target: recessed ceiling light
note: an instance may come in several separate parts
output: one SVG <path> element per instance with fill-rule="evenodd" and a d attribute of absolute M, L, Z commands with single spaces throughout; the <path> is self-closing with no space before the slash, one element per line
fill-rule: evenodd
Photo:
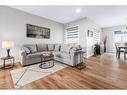
<path fill-rule="evenodd" d="M 75 9 L 76 13 L 80 13 L 81 11 L 81 9 L 76 9 L 76 11 Z"/>

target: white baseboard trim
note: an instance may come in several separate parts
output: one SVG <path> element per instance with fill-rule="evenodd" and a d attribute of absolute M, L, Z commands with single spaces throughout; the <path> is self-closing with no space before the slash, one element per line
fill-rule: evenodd
<path fill-rule="evenodd" d="M 88 55 L 84 56 L 84 58 L 88 58 L 94 55 L 95 54 L 90 54 L 92 55 Z"/>
<path fill-rule="evenodd" d="M 106 53 L 115 53 L 115 51 L 106 51 Z"/>

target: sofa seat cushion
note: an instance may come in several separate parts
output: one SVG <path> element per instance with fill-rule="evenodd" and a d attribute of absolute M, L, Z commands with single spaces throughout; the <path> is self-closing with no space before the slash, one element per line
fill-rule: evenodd
<path fill-rule="evenodd" d="M 70 60 L 71 58 L 70 54 L 65 52 L 61 52 L 62 57 L 65 59 L 66 59 Z"/>
<path fill-rule="evenodd" d="M 38 53 L 34 53 L 27 55 L 27 58 L 41 58 L 41 56 L 42 52 L 36 52 Z"/>
<path fill-rule="evenodd" d="M 64 57 L 60 54 L 62 53 L 58 51 L 54 51 L 51 53 L 53 53 L 55 57 L 63 58 Z"/>
<path fill-rule="evenodd" d="M 58 58 L 70 60 L 71 59 L 71 55 L 69 53 L 63 52 L 56 52 L 54 51 L 53 53 L 55 57 L 59 57 Z"/>

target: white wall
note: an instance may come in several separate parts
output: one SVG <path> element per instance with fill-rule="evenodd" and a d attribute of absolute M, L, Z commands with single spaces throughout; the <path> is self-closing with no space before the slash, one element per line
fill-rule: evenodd
<path fill-rule="evenodd" d="M 104 28 L 102 30 L 102 42 L 107 35 L 107 43 L 106 44 L 107 52 L 114 52 L 115 51 L 114 42 L 114 31 L 120 31 L 124 29 L 125 29 L 126 25 L 120 25 L 122 26 L 117 26 Z"/>
<path fill-rule="evenodd" d="M 84 27 L 85 26 L 85 23 L 84 23 L 86 19 L 85 17 L 84 19 L 80 19 L 80 20 L 78 20 L 68 23 L 64 25 L 65 27 L 64 27 L 65 29 L 69 27 L 72 27 L 72 26 L 77 26 L 77 25 L 79 26 L 79 44 L 83 45 L 83 46 L 86 46 L 86 38 L 85 37 L 86 36 L 86 32 L 85 33 L 86 29 Z M 64 42 L 67 41 L 64 39 Z M 65 38 L 65 37 L 64 37 Z"/>
<path fill-rule="evenodd" d="M 82 18 L 84 19 L 79 19 L 79 20 L 68 23 L 65 25 L 65 29 L 68 27 L 74 26 L 78 25 L 79 27 L 79 44 L 83 46 L 82 47 L 86 48 L 87 50 L 86 58 L 87 57 L 88 57 L 92 55 L 93 55 L 93 44 L 94 46 L 93 42 L 93 38 L 88 38 L 87 35 L 87 31 L 90 30 L 96 29 L 97 30 L 101 31 L 101 29 L 98 25 L 88 18 Z M 64 41 L 65 43 L 65 40 Z"/>
<path fill-rule="evenodd" d="M 91 31 L 96 32 L 96 31 L 100 31 L 100 32 L 103 31 L 101 30 L 101 27 L 91 20 L 87 18 L 85 22 L 87 24 L 85 25 L 86 31 L 85 32 L 86 32 L 86 34 L 87 34 L 88 30 L 91 30 Z M 95 43 L 94 43 L 94 38 L 93 37 L 87 37 L 87 57 L 89 57 L 92 56 L 94 54 L 94 45 Z M 87 35 L 86 35 L 87 36 Z"/>
<path fill-rule="evenodd" d="M 2 40 L 13 40 L 14 42 L 14 49 L 12 49 L 11 54 L 18 58 L 18 51 L 20 47 L 24 44 L 37 43 L 62 43 L 63 41 L 63 34 L 64 26 L 61 24 L 54 21 L 49 20 L 44 18 L 27 13 L 21 11 L 5 6 L 1 6 L 0 9 L 0 54 L 1 56 L 5 55 L 5 50 L 4 50 L 1 48 Z M 44 39 L 28 38 L 26 36 L 26 24 L 31 24 L 40 26 L 50 28 L 51 30 L 50 39 Z"/>

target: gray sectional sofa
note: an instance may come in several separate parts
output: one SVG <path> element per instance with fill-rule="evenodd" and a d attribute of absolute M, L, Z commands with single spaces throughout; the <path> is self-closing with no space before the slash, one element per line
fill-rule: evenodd
<path fill-rule="evenodd" d="M 83 62 L 83 52 L 81 47 L 79 46 L 81 45 L 75 45 L 71 46 L 73 45 L 61 44 L 28 44 L 30 45 L 25 45 L 21 48 L 19 52 L 20 56 L 20 61 L 23 66 L 29 65 L 32 64 L 41 62 L 41 56 L 40 58 L 41 53 L 45 51 L 49 51 L 53 53 L 54 55 L 54 60 L 64 63 L 71 66 L 76 66 L 81 63 Z"/>

